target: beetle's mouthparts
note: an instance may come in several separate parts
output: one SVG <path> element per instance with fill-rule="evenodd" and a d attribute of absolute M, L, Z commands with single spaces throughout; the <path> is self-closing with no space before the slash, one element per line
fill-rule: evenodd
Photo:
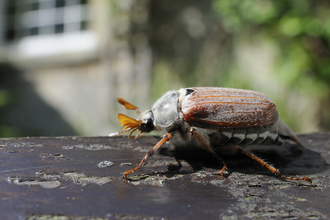
<path fill-rule="evenodd" d="M 138 121 L 134 119 L 123 114 L 119 113 L 118 116 L 118 120 L 121 124 L 119 125 L 124 126 L 126 126 L 123 128 L 123 132 L 126 132 L 131 131 L 131 132 L 128 137 L 130 137 L 134 131 L 139 130 L 141 126 L 142 121 L 140 120 Z M 135 137 L 136 139 L 141 133 L 141 132 Z"/>

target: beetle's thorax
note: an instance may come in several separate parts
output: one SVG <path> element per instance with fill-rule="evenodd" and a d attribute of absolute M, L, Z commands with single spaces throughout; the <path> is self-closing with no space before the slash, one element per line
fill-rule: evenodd
<path fill-rule="evenodd" d="M 152 112 L 154 117 L 154 124 L 156 130 L 163 130 L 167 132 L 171 132 L 171 131 L 179 126 L 185 126 L 182 124 L 186 124 L 182 115 L 181 108 L 181 103 L 184 97 L 185 97 L 189 94 L 195 90 L 189 89 L 181 89 L 178 91 L 171 90 L 166 93 L 156 101 L 152 108 Z"/>
<path fill-rule="evenodd" d="M 155 129 L 160 130 L 170 130 L 171 127 L 175 125 L 180 118 L 180 116 L 178 110 L 178 102 L 180 94 L 178 91 L 168 91 L 168 92 L 164 94 L 161 98 L 159 98 L 153 106 L 152 108 L 152 112 L 154 117 L 154 121 Z"/>

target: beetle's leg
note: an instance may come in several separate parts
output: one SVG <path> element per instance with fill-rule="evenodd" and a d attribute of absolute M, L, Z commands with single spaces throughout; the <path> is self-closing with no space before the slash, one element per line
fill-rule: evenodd
<path fill-rule="evenodd" d="M 152 156 L 155 151 L 167 141 L 171 139 L 172 137 L 173 136 L 169 133 L 165 134 L 162 139 L 150 150 L 148 152 L 137 167 L 134 168 L 125 172 L 124 175 L 125 179 L 127 179 L 127 175 L 134 172 L 135 171 L 142 167 L 145 162 L 146 162 L 148 158 Z"/>
<path fill-rule="evenodd" d="M 227 169 L 226 166 L 226 165 L 222 159 L 214 152 L 212 148 L 210 148 L 202 138 L 195 130 L 194 128 L 190 128 L 190 130 L 191 134 L 195 136 L 208 151 L 218 160 L 222 162 L 223 166 L 224 167 L 220 170 L 219 175 L 221 175 L 222 176 L 224 171 Z"/>
<path fill-rule="evenodd" d="M 246 155 L 252 159 L 259 163 L 264 167 L 268 169 L 270 171 L 276 176 L 280 177 L 281 178 L 287 179 L 292 181 L 293 180 L 298 180 L 296 181 L 302 180 L 307 181 L 311 183 L 312 183 L 312 180 L 310 178 L 306 177 L 302 177 L 298 178 L 288 177 L 281 174 L 280 174 L 278 170 L 261 159 L 248 151 L 242 148 L 239 149 Z"/>

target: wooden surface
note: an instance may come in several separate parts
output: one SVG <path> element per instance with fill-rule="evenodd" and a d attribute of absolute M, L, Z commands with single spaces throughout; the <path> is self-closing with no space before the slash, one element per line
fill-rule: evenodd
<path fill-rule="evenodd" d="M 280 170 L 281 173 L 290 176 L 306 176 L 312 179 L 314 183 L 303 182 L 292 182 L 279 179 L 251 160 L 240 155 L 225 159 L 229 170 L 225 178 L 217 175 L 219 165 L 204 151 L 184 149 L 172 150 L 166 145 L 150 159 L 148 164 L 130 176 L 130 180 L 123 179 L 121 174 L 137 165 L 145 154 L 159 139 L 155 137 L 141 137 L 136 140 L 123 137 L 64 137 L 0 139 L 0 219 L 152 219 L 234 219 L 238 218 L 249 219 L 283 218 L 326 219 L 330 217 L 330 171 L 330 133 L 316 133 L 299 136 L 307 148 L 301 153 L 296 146 L 286 143 L 279 153 L 257 153 Z M 188 160 L 182 164 L 182 169 L 178 167 L 175 158 Z"/>

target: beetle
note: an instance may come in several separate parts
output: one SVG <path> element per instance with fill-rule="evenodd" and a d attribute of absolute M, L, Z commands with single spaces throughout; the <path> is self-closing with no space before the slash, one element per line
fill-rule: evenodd
<path fill-rule="evenodd" d="M 118 115 L 118 120 L 124 128 L 121 132 L 114 133 L 114 135 L 130 131 L 129 138 L 134 131 L 139 131 L 135 139 L 143 132 L 158 131 L 164 135 L 160 141 L 147 153 L 138 166 L 124 173 L 124 177 L 127 179 L 128 174 L 140 169 L 150 156 L 166 142 L 170 141 L 174 146 L 178 146 L 182 145 L 186 146 L 203 147 L 223 164 L 220 175 L 227 169 L 226 165 L 214 150 L 227 151 L 233 153 L 241 152 L 271 171 L 274 175 L 284 179 L 293 180 L 303 180 L 312 182 L 310 178 L 306 177 L 288 177 L 281 174 L 278 170 L 244 148 L 251 145 L 259 145 L 263 146 L 278 145 L 283 145 L 283 139 L 290 139 L 303 148 L 303 145 L 288 126 L 284 122 L 279 119 L 278 112 L 275 104 L 265 95 L 256 91 L 218 87 L 193 87 L 191 88 L 183 88 L 177 91 L 172 90 L 167 92 L 155 102 L 151 109 L 140 113 L 137 107 L 122 98 L 116 100 L 127 109 L 135 110 L 138 115 L 137 120 L 120 113 Z"/>

